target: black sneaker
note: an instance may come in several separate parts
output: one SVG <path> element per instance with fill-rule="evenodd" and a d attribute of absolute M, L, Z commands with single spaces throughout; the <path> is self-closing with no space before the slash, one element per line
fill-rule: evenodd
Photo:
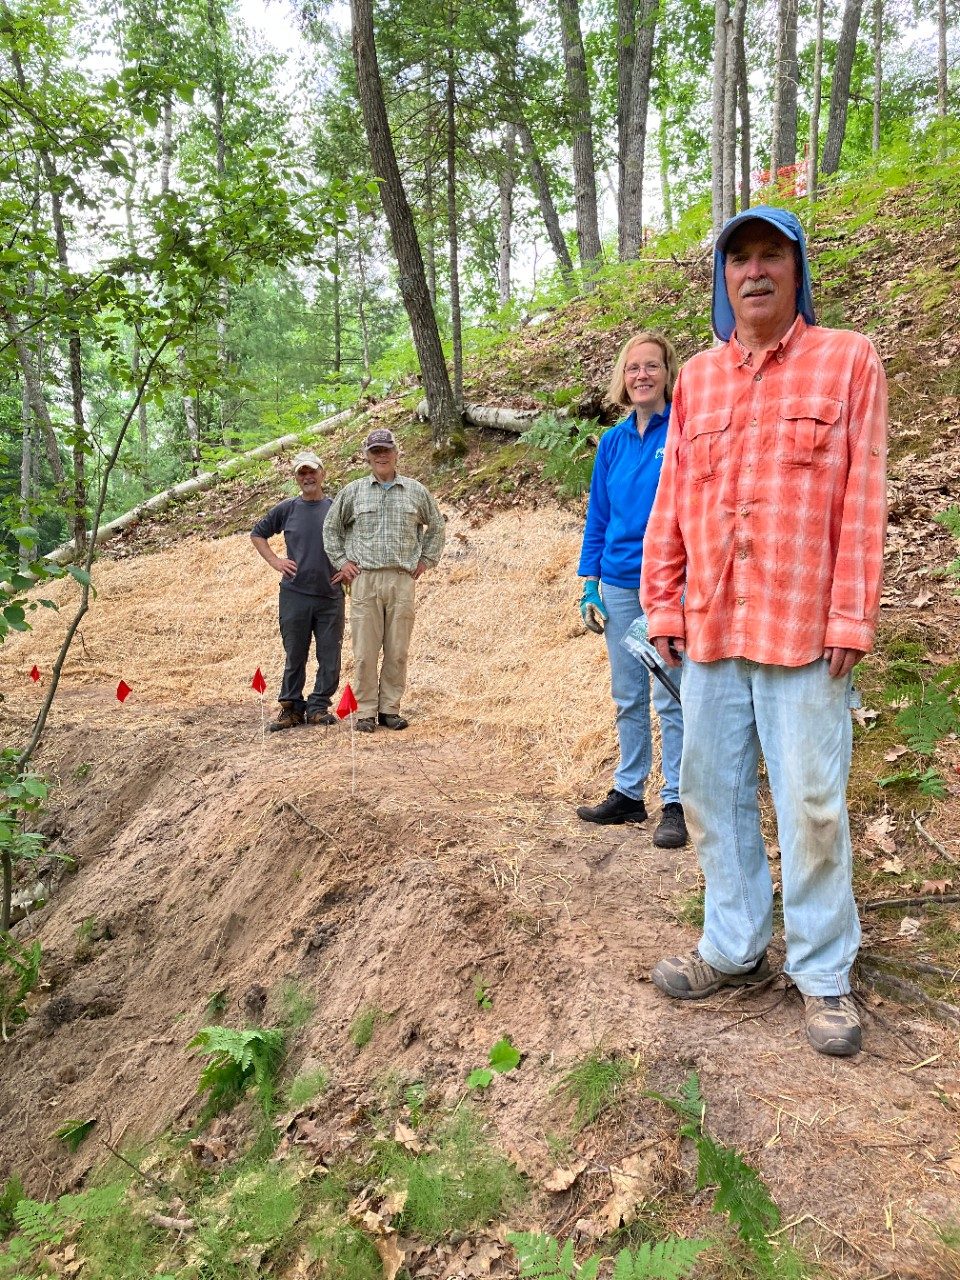
<path fill-rule="evenodd" d="M 576 809 L 577 816 L 586 821 L 606 825 L 644 822 L 648 816 L 643 800 L 631 798 L 612 788 L 605 799 L 595 806 L 581 806 Z"/>
<path fill-rule="evenodd" d="M 653 835 L 653 845 L 662 848 L 680 848 L 686 846 L 688 839 L 688 834 L 682 807 L 679 802 L 671 802 L 663 806 L 661 819 Z"/>

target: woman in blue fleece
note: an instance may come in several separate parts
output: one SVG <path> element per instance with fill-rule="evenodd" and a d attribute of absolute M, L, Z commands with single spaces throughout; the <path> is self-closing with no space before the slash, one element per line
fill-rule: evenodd
<path fill-rule="evenodd" d="M 643 822 L 647 816 L 643 795 L 652 760 L 649 675 L 646 667 L 620 643 L 632 623 L 642 616 L 639 593 L 644 534 L 659 482 L 670 415 L 670 402 L 679 367 L 678 355 L 670 342 L 658 333 L 643 331 L 630 338 L 620 352 L 611 379 L 607 402 L 630 409 L 630 415 L 602 436 L 597 451 L 578 573 L 585 581 L 579 608 L 588 628 L 604 632 L 609 658 L 620 755 L 612 790 L 597 806 L 580 806 L 576 812 L 583 820 L 604 824 Z M 660 793 L 664 809 L 653 839 L 659 847 L 682 847 L 688 840 L 678 785 L 683 729 L 681 709 L 664 688 L 655 681 L 654 702 L 660 720 L 664 785 Z"/>

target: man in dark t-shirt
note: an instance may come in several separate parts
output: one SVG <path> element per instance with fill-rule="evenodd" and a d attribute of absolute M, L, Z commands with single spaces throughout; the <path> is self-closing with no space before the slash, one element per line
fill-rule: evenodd
<path fill-rule="evenodd" d="M 331 581 L 335 572 L 323 547 L 323 524 L 332 501 L 323 495 L 324 467 L 319 457 L 313 451 L 302 451 L 293 460 L 293 471 L 301 494 L 276 505 L 252 528 L 251 541 L 262 558 L 281 574 L 279 596 L 279 623 L 286 661 L 279 697 L 280 714 L 269 726 L 272 732 L 304 724 L 324 726 L 337 723 L 329 707 L 339 682 L 345 610 L 343 588 Z M 318 668 L 314 689 L 306 701 L 303 695 L 311 637 L 315 643 Z M 283 532 L 287 556 L 277 556 L 270 547 L 267 539 Z"/>

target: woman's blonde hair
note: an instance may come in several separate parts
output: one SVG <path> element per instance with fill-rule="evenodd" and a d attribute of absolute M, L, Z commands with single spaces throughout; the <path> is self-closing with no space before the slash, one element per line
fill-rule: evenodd
<path fill-rule="evenodd" d="M 675 383 L 679 372 L 679 359 L 676 351 L 671 342 L 662 334 L 656 331 L 640 331 L 629 338 L 621 349 L 614 367 L 606 397 L 608 405 L 631 408 L 631 402 L 626 390 L 625 375 L 628 353 L 633 347 L 645 343 L 652 343 L 660 348 L 666 369 L 665 399 L 671 402 Z"/>

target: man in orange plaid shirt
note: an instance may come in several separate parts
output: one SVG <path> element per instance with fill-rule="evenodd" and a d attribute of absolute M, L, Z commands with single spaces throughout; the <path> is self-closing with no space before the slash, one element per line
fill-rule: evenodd
<path fill-rule="evenodd" d="M 887 393 L 883 367 L 871 343 L 862 334 L 816 326 L 804 236 L 799 220 L 785 210 L 757 205 L 727 222 L 715 242 L 712 326 L 723 344 L 692 358 L 678 377 L 661 481 L 645 536 L 641 596 L 653 642 L 668 666 L 683 664 L 684 747 L 679 794 L 706 881 L 704 935 L 693 954 L 662 960 L 652 971 L 654 985 L 676 999 L 700 999 L 723 987 L 761 983 L 771 975 L 766 953 L 772 932 L 773 893 L 757 804 L 758 762 L 762 750 L 777 816 L 786 949 L 785 972 L 804 996 L 807 1038 L 817 1052 L 845 1056 L 861 1049 L 861 1029 L 849 982 L 861 933 L 852 888 L 852 853 L 845 796 L 852 746 L 852 668 L 872 647 L 880 597 L 886 516 Z"/>

